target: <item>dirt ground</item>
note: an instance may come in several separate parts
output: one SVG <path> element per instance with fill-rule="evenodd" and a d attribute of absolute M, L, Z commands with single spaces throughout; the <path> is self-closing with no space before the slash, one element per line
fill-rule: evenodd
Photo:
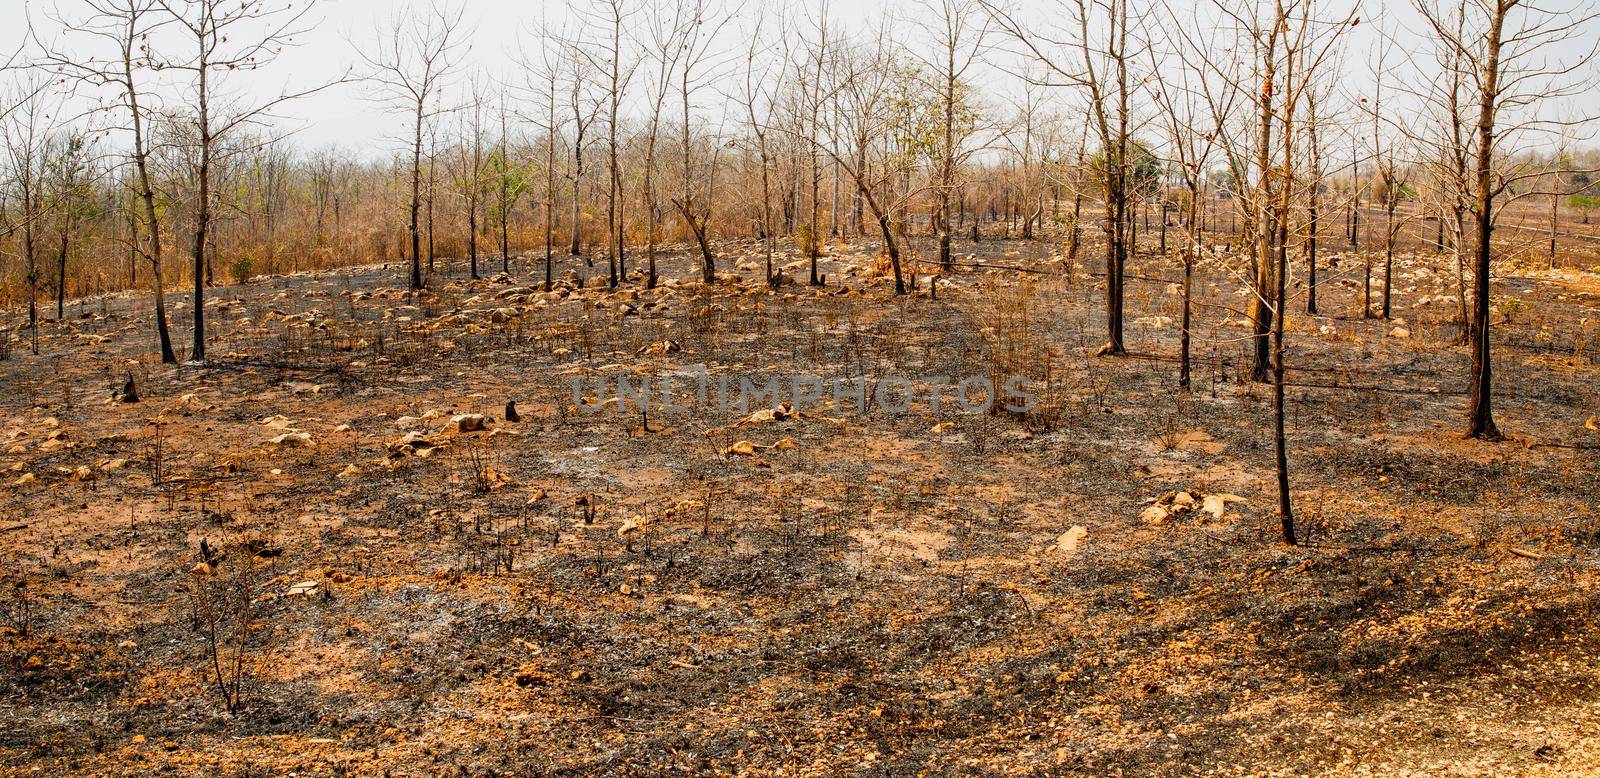
<path fill-rule="evenodd" d="M 537 287 L 537 258 L 518 258 L 512 274 L 471 282 L 457 263 L 417 300 L 405 294 L 400 266 L 262 279 L 212 293 L 210 364 L 161 367 L 143 294 L 79 301 L 0 361 L 0 541 L 6 622 L 0 644 L 0 765 L 7 774 L 854 774 L 1574 775 L 1600 773 L 1595 615 L 1600 604 L 1599 424 L 1600 274 L 1502 267 L 1495 334 L 1501 444 L 1463 441 L 1468 362 L 1455 340 L 1453 268 L 1429 252 L 1399 258 L 1394 322 L 1360 316 L 1361 258 L 1335 253 L 1321 273 L 1321 316 L 1306 316 L 1302 285 L 1291 304 L 1289 429 L 1295 506 L 1307 544 L 1286 548 L 1276 532 L 1269 387 L 1248 383 L 1241 275 L 1225 261 L 1198 269 L 1194 391 L 1176 390 L 1180 269 L 1173 259 L 1142 255 L 1130 270 L 1126 358 L 1102 358 L 1104 292 L 1093 246 L 1069 262 L 1055 240 L 961 242 L 962 270 L 903 299 L 870 270 L 874 245 L 836 246 L 822 263 L 829 285 L 765 288 L 754 244 L 723 244 L 725 281 L 702 289 L 685 254 L 667 254 L 662 288 Z M 1030 414 L 934 412 L 924 383 L 906 412 L 813 405 L 771 420 L 686 397 L 681 414 L 577 407 L 570 382 L 631 377 L 690 374 L 695 366 L 737 382 L 801 373 L 846 378 L 1025 375 L 1039 405 Z M 171 314 L 181 344 L 192 310 L 175 294 Z M 239 669 L 236 711 L 221 690 Z M 114 397 L 132 379 L 139 402 Z"/>

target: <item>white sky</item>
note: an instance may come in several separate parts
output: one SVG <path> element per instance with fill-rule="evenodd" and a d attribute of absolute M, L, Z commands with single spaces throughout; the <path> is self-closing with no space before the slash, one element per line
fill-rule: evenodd
<path fill-rule="evenodd" d="M 354 49 L 375 39 L 375 27 L 407 7 L 406 0 L 318 0 L 310 14 L 315 26 L 275 63 L 237 83 L 248 93 L 272 94 L 286 87 L 294 91 L 331 79 L 360 63 Z M 287 129 L 296 129 L 294 144 L 306 148 L 336 144 L 363 158 L 380 155 L 398 146 L 397 137 L 404 134 L 405 120 L 368 99 L 371 90 L 359 83 L 341 84 L 279 110 Z M 576 8 L 587 5 L 586 0 L 456 0 L 465 4 L 464 27 L 472 32 L 469 64 L 483 69 L 491 77 L 516 80 L 515 52 L 520 32 L 547 23 L 576 22 Z M 1402 43 L 1414 39 L 1420 22 L 1408 4 L 1367 0 L 1361 13 L 1363 24 L 1346 44 L 1347 93 L 1358 92 L 1369 79 L 1375 29 L 1381 25 L 1399 30 Z M 0 0 L 0 45 L 14 48 L 30 15 L 48 37 L 61 35 L 45 17 L 51 10 L 71 17 L 83 14 L 77 0 Z M 856 29 L 889 13 L 902 20 L 928 15 L 915 0 L 831 0 L 828 10 L 835 21 Z M 826 0 L 771 0 L 767 6 L 755 1 L 740 4 L 742 18 L 725 28 L 729 49 L 743 47 L 738 35 L 758 13 L 767 18 L 769 27 L 782 14 L 794 15 L 822 8 Z M 1018 0 L 1022 19 L 1038 19 L 1042 30 L 1062 20 L 1057 0 Z M 978 93 L 997 103 L 1021 89 L 1014 79 L 998 73 L 977 78 Z M 1211 7 L 1209 0 L 1171 0 L 1177 7 Z M 1563 108 L 1600 103 L 1592 92 Z M 915 25 L 902 22 L 895 27 L 900 37 L 914 35 Z M 1069 94 L 1056 95 L 1058 111 L 1070 106 Z M 1326 8 L 1344 7 L 1344 3 L 1330 0 Z M 1568 0 L 1551 0 L 1552 5 L 1569 6 Z M 653 0 L 633 0 L 646 5 Z"/>
<path fill-rule="evenodd" d="M 292 92 L 331 80 L 352 68 L 363 68 L 355 47 L 371 45 L 378 28 L 409 7 L 407 0 L 316 0 L 308 18 L 311 29 L 268 68 L 247 77 L 252 81 L 245 89 L 265 95 L 275 95 L 286 86 Z M 337 144 L 364 156 L 395 145 L 393 137 L 404 134 L 405 120 L 370 100 L 371 89 L 359 83 L 345 83 L 307 97 L 277 112 L 295 132 L 295 143 L 305 148 Z M 463 29 L 470 32 L 470 51 L 465 60 L 467 66 L 480 68 L 491 78 L 516 81 L 516 52 L 523 37 L 537 53 L 537 36 L 527 33 L 545 23 L 558 28 L 564 23 L 576 25 L 583 0 L 454 0 L 454 7 L 463 7 Z M 80 18 L 85 11 L 73 0 L 0 0 L 0 44 L 7 53 L 16 47 L 30 18 L 45 36 L 70 42 L 76 39 L 69 35 L 63 38 L 50 17 Z M 881 13 L 887 6 L 885 0 L 832 0 L 830 14 L 842 21 L 857 23 Z M 824 0 L 784 0 L 788 8 L 821 8 Z M 760 2 L 741 3 L 744 19 L 752 18 Z M 726 27 L 731 46 L 741 45 L 734 37 L 740 21 Z M 428 0 L 416 0 L 416 7 L 426 8 Z M 636 6 L 652 0 L 635 0 Z M 0 72 L 0 81 L 11 77 Z"/>

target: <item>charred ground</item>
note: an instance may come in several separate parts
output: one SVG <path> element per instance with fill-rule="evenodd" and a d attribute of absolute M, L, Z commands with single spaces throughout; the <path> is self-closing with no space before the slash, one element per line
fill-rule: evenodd
<path fill-rule="evenodd" d="M 1101 358 L 1100 279 L 1046 241 L 960 245 L 968 267 L 903 299 L 872 272 L 871 245 L 835 246 L 826 287 L 766 287 L 754 263 L 709 288 L 670 280 L 659 290 L 531 283 L 536 260 L 518 262 L 518 276 L 473 281 L 448 274 L 411 299 L 393 266 L 263 279 L 216 294 L 211 363 L 163 369 L 149 348 L 147 305 L 135 296 L 83 300 L 0 363 L 6 629 L 0 661 L 0 759 L 10 770 L 427 773 L 1021 773 L 1581 772 L 1598 769 L 1594 667 L 1600 433 L 1591 430 L 1600 343 L 1600 276 L 1584 271 L 1516 271 L 1498 283 L 1497 370 L 1503 445 L 1462 441 L 1467 355 L 1455 345 L 1453 275 L 1430 253 L 1401 258 L 1396 322 L 1361 318 L 1354 254 L 1324 271 L 1321 317 L 1293 311 L 1289 339 L 1291 469 L 1307 546 L 1285 548 L 1275 530 L 1269 391 L 1249 383 L 1240 278 L 1221 263 L 1199 269 L 1194 391 L 1175 390 L 1177 267 L 1151 256 L 1130 267 L 1129 358 Z M 729 376 L 1028 375 L 1042 402 L 1031 415 L 853 412 L 820 406 L 770 422 L 707 406 L 667 417 L 573 408 L 571 379 L 658 374 L 695 364 Z M 200 608 L 214 607 L 223 650 L 247 612 L 238 711 L 225 712 Z M 1231 496 L 1220 518 L 1196 509 L 1153 524 L 1140 515 L 1179 492 Z M 494 417 L 486 432 L 460 432 L 459 414 Z M 668 279 L 691 279 L 690 256 L 673 254 Z M 200 570 L 202 537 L 227 557 Z M 129 375 L 141 402 L 111 401 Z M 500 419 L 506 399 L 518 400 L 521 423 Z"/>

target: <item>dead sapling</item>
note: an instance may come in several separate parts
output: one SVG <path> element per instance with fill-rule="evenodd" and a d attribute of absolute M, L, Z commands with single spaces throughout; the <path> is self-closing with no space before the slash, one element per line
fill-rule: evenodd
<path fill-rule="evenodd" d="M 229 714 L 237 713 L 242 707 L 244 682 L 247 676 L 250 653 L 258 639 L 258 609 L 263 601 L 258 595 L 258 573 L 253 556 L 246 554 L 237 562 L 229 563 L 226 556 L 211 548 L 208 542 L 201 539 L 200 560 L 190 571 L 189 581 L 179 587 L 188 593 L 191 624 L 202 638 L 210 685 Z"/>
<path fill-rule="evenodd" d="M 151 436 L 149 444 L 149 451 L 147 461 L 149 465 L 151 481 L 153 485 L 161 485 L 165 479 L 164 446 L 164 435 L 163 426 L 159 423 L 153 423 L 154 431 Z"/>
<path fill-rule="evenodd" d="M 590 493 L 585 493 L 576 498 L 574 504 L 582 513 L 583 524 L 586 526 L 592 525 L 597 517 L 599 512 L 599 500 L 598 496 Z"/>
<path fill-rule="evenodd" d="M 517 537 L 508 537 L 508 530 L 504 527 L 499 527 L 495 535 L 496 543 L 496 561 L 497 567 L 502 568 L 507 575 L 514 571 L 515 555 L 516 549 L 520 542 Z"/>
<path fill-rule="evenodd" d="M 27 582 L 24 578 L 7 576 L 5 587 L 8 591 L 4 612 L 6 623 L 24 640 L 32 636 L 36 610 L 34 601 L 29 592 Z"/>
<path fill-rule="evenodd" d="M 475 443 L 468 446 L 466 450 L 467 459 L 472 472 L 472 481 L 474 494 L 487 494 L 493 487 L 493 475 L 490 469 L 490 458 L 482 443 Z"/>
<path fill-rule="evenodd" d="M 712 504 L 716 491 L 709 484 L 705 488 L 705 495 L 702 508 L 702 529 L 701 533 L 702 537 L 709 537 L 711 533 L 712 523 Z"/>
<path fill-rule="evenodd" d="M 972 530 L 972 525 L 970 519 L 964 519 L 961 525 L 961 533 L 959 549 L 960 553 L 960 561 L 958 579 L 957 599 L 964 597 L 969 570 L 970 552 L 970 545 Z"/>

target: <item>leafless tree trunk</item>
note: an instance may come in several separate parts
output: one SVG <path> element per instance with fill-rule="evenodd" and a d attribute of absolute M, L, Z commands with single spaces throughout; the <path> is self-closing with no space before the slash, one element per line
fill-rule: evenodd
<path fill-rule="evenodd" d="M 683 51 L 682 44 L 688 25 L 693 23 L 687 4 L 681 0 L 671 8 L 672 14 L 664 14 L 665 6 L 656 6 L 651 22 L 651 52 L 656 68 L 654 81 L 650 85 L 650 115 L 645 140 L 643 189 L 647 214 L 646 233 L 647 288 L 655 288 L 658 282 L 658 261 L 660 230 L 660 195 L 657 177 L 658 148 L 661 134 L 661 122 L 666 100 L 671 91 L 677 67 Z"/>
<path fill-rule="evenodd" d="M 1304 131 L 1306 136 L 1309 154 L 1309 173 L 1311 184 L 1307 191 L 1307 228 L 1304 245 L 1307 267 L 1307 292 L 1306 311 L 1308 315 L 1318 315 L 1318 261 L 1319 234 L 1321 226 L 1323 184 L 1322 127 L 1323 116 L 1319 112 L 1319 96 L 1314 88 L 1307 93 L 1307 118 Z"/>
<path fill-rule="evenodd" d="M 1186 391 L 1192 388 L 1191 364 L 1193 291 L 1193 275 L 1196 262 L 1203 249 L 1202 212 L 1207 171 L 1213 153 L 1222 142 L 1220 131 L 1232 116 L 1238 92 L 1224 81 L 1217 83 L 1201 62 L 1197 49 L 1204 45 L 1180 33 L 1171 34 L 1170 48 L 1180 54 L 1175 68 L 1161 68 L 1154 49 L 1150 53 L 1156 88 L 1154 96 L 1164 118 L 1176 169 L 1185 187 L 1182 300 L 1178 386 Z M 1167 29 L 1181 30 L 1185 22 L 1168 7 Z"/>
<path fill-rule="evenodd" d="M 572 168 L 569 178 L 572 192 L 570 255 L 576 257 L 582 255 L 582 191 L 584 171 L 584 153 L 588 132 L 592 123 L 598 115 L 598 107 L 591 100 L 586 107 L 585 89 L 587 82 L 580 56 L 575 49 L 569 49 L 573 60 L 570 81 L 568 106 L 571 112 L 574 129 Z M 593 257 L 589 256 L 585 258 L 587 268 L 593 266 Z"/>
<path fill-rule="evenodd" d="M 953 272 L 951 252 L 951 198 L 957 187 L 957 172 L 969 153 L 964 147 L 975 126 L 975 113 L 967 97 L 967 75 L 978 59 L 987 29 L 987 18 L 977 0 L 923 0 L 928 19 L 925 23 L 935 46 L 934 56 L 924 58 L 937 83 L 938 99 L 937 200 L 937 209 L 935 226 L 938 242 L 938 261 L 943 272 Z"/>
<path fill-rule="evenodd" d="M 56 275 L 56 320 L 64 320 L 64 308 L 67 291 L 68 264 L 71 242 L 76 232 L 81 216 L 89 205 L 91 193 L 86 190 L 91 175 L 89 155 L 90 138 L 80 131 L 70 131 L 51 140 L 46 169 L 51 190 L 52 209 L 55 213 L 58 244 Z"/>
<path fill-rule="evenodd" d="M 621 108 L 635 66 L 624 62 L 624 23 L 630 13 L 623 0 L 599 0 L 597 7 L 589 16 L 609 30 L 602 57 L 596 58 L 584 51 L 592 66 L 601 72 L 606 82 L 608 171 L 607 207 L 608 283 L 612 288 L 626 279 L 624 196 L 622 158 L 620 146 Z"/>
<path fill-rule="evenodd" d="M 1559 10 L 1537 6 L 1526 0 L 1413 0 L 1432 36 L 1444 50 L 1460 56 L 1462 67 L 1477 95 L 1473 168 L 1469 206 L 1474 222 L 1473 296 L 1470 335 L 1472 354 L 1471 401 L 1467 437 L 1492 441 L 1504 439 L 1493 417 L 1493 381 L 1490 324 L 1494 224 L 1501 196 L 1521 178 L 1500 168 L 1504 154 L 1499 143 L 1519 133 L 1561 131 L 1573 123 L 1538 118 L 1537 106 L 1572 97 L 1586 87 L 1582 72 L 1596 57 L 1597 46 L 1587 34 L 1587 26 L 1598 17 L 1591 9 Z"/>
<path fill-rule="evenodd" d="M 682 184 L 679 197 L 674 199 L 674 205 L 695 238 L 701 254 L 702 281 L 708 285 L 715 282 L 715 255 L 709 243 L 708 228 L 712 204 L 695 199 L 695 190 L 697 175 L 693 152 L 692 129 L 693 125 L 692 96 L 702 86 L 700 68 L 708 67 L 718 32 L 725 26 L 730 17 L 708 18 L 704 0 L 692 0 L 690 16 L 695 22 L 686 27 L 682 39 L 678 81 L 681 110 L 680 144 L 682 171 Z M 708 167 L 707 183 L 714 183 L 715 160 Z"/>
<path fill-rule="evenodd" d="M 427 123 L 444 109 L 438 103 L 440 95 L 468 47 L 458 36 L 464 9 L 435 4 L 424 11 L 408 8 L 392 17 L 387 26 L 378 30 L 370 51 L 360 53 L 371 71 L 367 77 L 378 97 L 392 106 L 405 109 L 411 116 L 411 156 L 408 234 L 410 239 L 410 286 L 413 291 L 423 288 L 421 223 L 424 137 Z"/>
<path fill-rule="evenodd" d="M 156 14 L 155 0 L 86 0 L 84 5 L 90 10 L 86 18 L 73 20 L 57 19 L 68 33 L 83 36 L 110 49 L 109 55 L 74 53 L 70 55 L 51 50 L 45 52 L 44 61 L 54 70 L 81 83 L 113 90 L 122 110 L 126 112 L 126 128 L 130 136 L 129 156 L 135 167 L 134 194 L 141 203 L 148 244 L 143 256 L 150 263 L 154 316 L 162 362 L 169 365 L 177 362 L 167 321 L 162 273 L 161 227 L 156 206 L 156 197 L 150 171 L 150 142 L 147 131 L 147 110 L 143 82 L 136 76 L 153 68 L 145 41 L 171 20 Z"/>
<path fill-rule="evenodd" d="M 1373 162 L 1378 179 L 1376 193 L 1380 197 L 1385 217 L 1384 230 L 1384 259 L 1381 302 L 1377 317 L 1386 320 L 1392 317 L 1393 269 L 1396 246 L 1404 220 L 1397 219 L 1397 212 L 1401 203 L 1408 198 L 1408 185 L 1410 166 L 1396 159 L 1395 146 L 1397 141 L 1385 137 L 1384 128 L 1387 119 L 1383 106 L 1384 84 L 1389 75 L 1386 57 L 1389 35 L 1380 36 L 1376 55 L 1374 97 L 1370 105 L 1373 139 Z M 1370 258 L 1365 263 L 1364 317 L 1372 317 L 1371 299 Z"/>
<path fill-rule="evenodd" d="M 510 234 L 509 224 L 517 202 L 528 190 L 525 168 L 513 158 L 518 152 L 512 141 L 509 110 L 506 93 L 501 91 L 499 112 L 500 126 L 495 149 L 492 156 L 497 193 L 496 208 L 503 273 L 510 275 Z"/>
<path fill-rule="evenodd" d="M 1053 75 L 1052 85 L 1075 86 L 1083 91 L 1088 102 L 1090 122 L 1102 147 L 1094 159 L 1104 210 L 1102 225 L 1105 240 L 1107 342 L 1099 351 L 1102 356 L 1126 355 L 1123 335 L 1125 267 L 1129 254 L 1132 135 L 1131 99 L 1144 80 L 1130 72 L 1130 61 L 1137 49 L 1132 37 L 1131 11 L 1127 0 L 1076 0 L 1059 3 L 1076 28 L 1049 35 L 1037 33 L 1037 19 L 1022 19 L 1000 8 L 993 0 L 980 0 L 1000 29 L 1017 41 Z M 1058 42 L 1076 52 L 1073 56 L 1053 56 L 1045 48 Z"/>
<path fill-rule="evenodd" d="M 560 117 L 559 85 L 563 65 L 561 36 L 550 29 L 540 29 L 541 57 L 537 62 L 528 59 L 525 53 L 519 55 L 519 62 L 525 73 L 529 74 L 525 82 L 528 91 L 536 92 L 543 101 L 540 127 L 544 134 L 544 193 L 542 205 L 544 225 L 544 268 L 543 291 L 550 291 L 554 282 L 555 226 L 558 197 L 557 176 L 557 152 L 565 122 Z"/>
<path fill-rule="evenodd" d="M 775 286 L 778 280 L 774 268 L 775 226 L 773 222 L 772 195 L 772 178 L 773 157 L 767 125 L 757 113 L 762 110 L 770 115 L 776 94 L 783 90 L 786 67 L 768 68 L 763 72 L 758 72 L 757 60 L 762 42 L 762 24 L 759 19 L 749 37 L 750 42 L 745 51 L 745 64 L 743 76 L 743 102 L 760 165 L 761 203 L 761 235 L 765 264 L 765 280 L 769 286 Z"/>
<path fill-rule="evenodd" d="M 33 73 L 23 77 L 17 84 L 14 93 L 1 98 L 10 110 L 3 116 L 3 138 L 17 198 L 17 226 L 8 228 L 7 233 L 21 229 L 24 277 L 27 291 L 28 328 L 34 333 L 34 347 L 37 354 L 39 264 L 38 233 L 42 229 L 49 205 L 45 189 L 52 135 L 59 127 L 60 95 L 51 90 L 48 77 L 43 73 Z"/>
<path fill-rule="evenodd" d="M 479 280 L 479 247 L 480 217 L 485 186 L 486 165 L 483 117 L 484 96 L 482 85 L 474 79 L 466 104 L 461 107 L 461 141 L 457 144 L 454 181 L 456 192 L 463 202 L 467 224 L 467 244 L 470 278 Z"/>

